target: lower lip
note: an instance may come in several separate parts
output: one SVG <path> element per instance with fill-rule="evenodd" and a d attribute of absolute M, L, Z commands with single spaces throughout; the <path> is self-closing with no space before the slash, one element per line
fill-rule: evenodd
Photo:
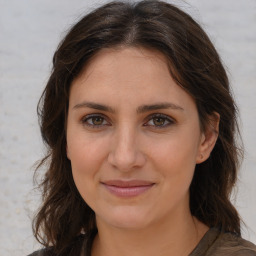
<path fill-rule="evenodd" d="M 111 193 L 119 197 L 129 198 L 130 197 L 134 197 L 140 195 L 144 193 L 153 187 L 154 184 L 141 186 L 127 187 L 121 187 L 104 184 L 103 184 L 108 190 Z"/>

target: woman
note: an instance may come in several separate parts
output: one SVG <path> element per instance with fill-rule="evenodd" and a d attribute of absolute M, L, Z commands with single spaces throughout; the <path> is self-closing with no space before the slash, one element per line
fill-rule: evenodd
<path fill-rule="evenodd" d="M 48 148 L 48 153 L 39 166 L 47 164 L 47 172 L 41 185 L 43 189 L 43 203 L 34 221 L 34 235 L 46 248 L 31 255 L 84 255 L 88 256 L 143 255 L 256 255 L 256 246 L 241 238 L 240 217 L 228 198 L 236 181 L 240 154 L 235 138 L 237 129 L 235 104 L 231 95 L 227 76 L 216 50 L 203 30 L 192 18 L 174 6 L 160 1 L 144 1 L 134 4 L 119 2 L 109 3 L 82 18 L 69 32 L 59 46 L 53 58 L 53 70 L 39 105 L 42 137 Z"/>

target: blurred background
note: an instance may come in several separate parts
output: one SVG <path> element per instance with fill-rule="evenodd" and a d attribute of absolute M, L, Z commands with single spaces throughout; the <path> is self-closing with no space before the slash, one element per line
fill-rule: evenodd
<path fill-rule="evenodd" d="M 52 56 L 59 42 L 71 25 L 86 13 L 108 1 L 89 0 L 0 0 L 0 152 L 0 256 L 15 256 L 26 255 L 39 247 L 32 236 L 31 219 L 35 210 L 39 203 L 39 193 L 34 189 L 33 180 L 34 163 L 44 155 L 44 148 L 41 141 L 36 112 L 36 106 L 39 98 L 50 74 Z M 203 27 L 207 32 L 218 50 L 226 67 L 240 111 L 242 131 L 246 152 L 239 178 L 239 182 L 233 200 L 246 224 L 243 228 L 243 236 L 256 244 L 256 110 L 256 0 L 206 0 L 189 0 L 187 1 L 167 1 L 175 4 L 193 16 Z"/>

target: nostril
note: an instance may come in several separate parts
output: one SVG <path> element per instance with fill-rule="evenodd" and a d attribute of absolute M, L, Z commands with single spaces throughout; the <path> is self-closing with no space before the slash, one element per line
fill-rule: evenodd
<path fill-rule="evenodd" d="M 130 169 L 135 165 L 136 161 L 136 157 L 134 153 L 130 152 L 120 152 L 115 151 L 110 153 L 108 159 L 109 163 L 110 163 L 117 168 L 121 170 Z"/>
<path fill-rule="evenodd" d="M 142 167 L 145 163 L 145 158 L 143 154 L 143 153 L 138 150 L 133 150 L 127 151 L 129 150 L 124 151 L 118 150 L 120 151 L 114 150 L 116 151 L 111 151 L 108 156 L 108 162 L 117 169 L 121 171 L 127 171 L 131 170 L 135 168 Z"/>
<path fill-rule="evenodd" d="M 130 125 L 126 122 L 121 122 L 121 123 L 115 133 L 111 139 L 111 145 L 109 150 L 108 161 L 114 167 L 119 170 L 126 171 L 132 170 L 133 168 L 142 166 L 145 162 L 144 156 L 140 149 L 138 142 L 138 135 L 139 135 L 134 127 Z"/>

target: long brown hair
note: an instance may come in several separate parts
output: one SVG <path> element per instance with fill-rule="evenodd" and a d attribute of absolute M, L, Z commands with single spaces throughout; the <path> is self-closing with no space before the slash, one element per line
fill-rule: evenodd
<path fill-rule="evenodd" d="M 205 32 L 190 16 L 174 6 L 165 2 L 152 0 L 138 2 L 133 4 L 124 2 L 112 2 L 99 8 L 82 18 L 78 23 L 74 25 L 60 44 L 54 55 L 52 72 L 38 105 L 38 112 L 43 140 L 47 146 L 48 152 L 37 168 L 46 165 L 47 170 L 41 183 L 43 202 L 34 220 L 33 227 L 36 238 L 45 246 L 53 245 L 57 252 L 63 252 L 81 232 L 89 232 L 96 229 L 95 216 L 93 212 L 80 195 L 73 180 L 70 161 L 66 158 L 66 138 L 65 129 L 69 99 L 69 92 L 71 83 L 94 55 L 104 48 L 114 48 L 120 46 L 142 47 L 156 50 L 164 55 L 170 64 L 170 73 L 177 83 L 193 97 L 196 103 L 202 130 L 209 121 L 209 116 L 215 112 L 220 113 L 219 137 L 209 159 L 203 163 L 196 166 L 194 177 L 190 189 L 190 205 L 191 213 L 208 226 L 218 227 L 225 231 L 231 231 L 240 235 L 240 217 L 230 201 L 230 193 L 236 181 L 239 161 L 239 150 L 235 139 L 237 130 L 236 107 L 230 91 L 228 78 L 219 56 Z"/>

